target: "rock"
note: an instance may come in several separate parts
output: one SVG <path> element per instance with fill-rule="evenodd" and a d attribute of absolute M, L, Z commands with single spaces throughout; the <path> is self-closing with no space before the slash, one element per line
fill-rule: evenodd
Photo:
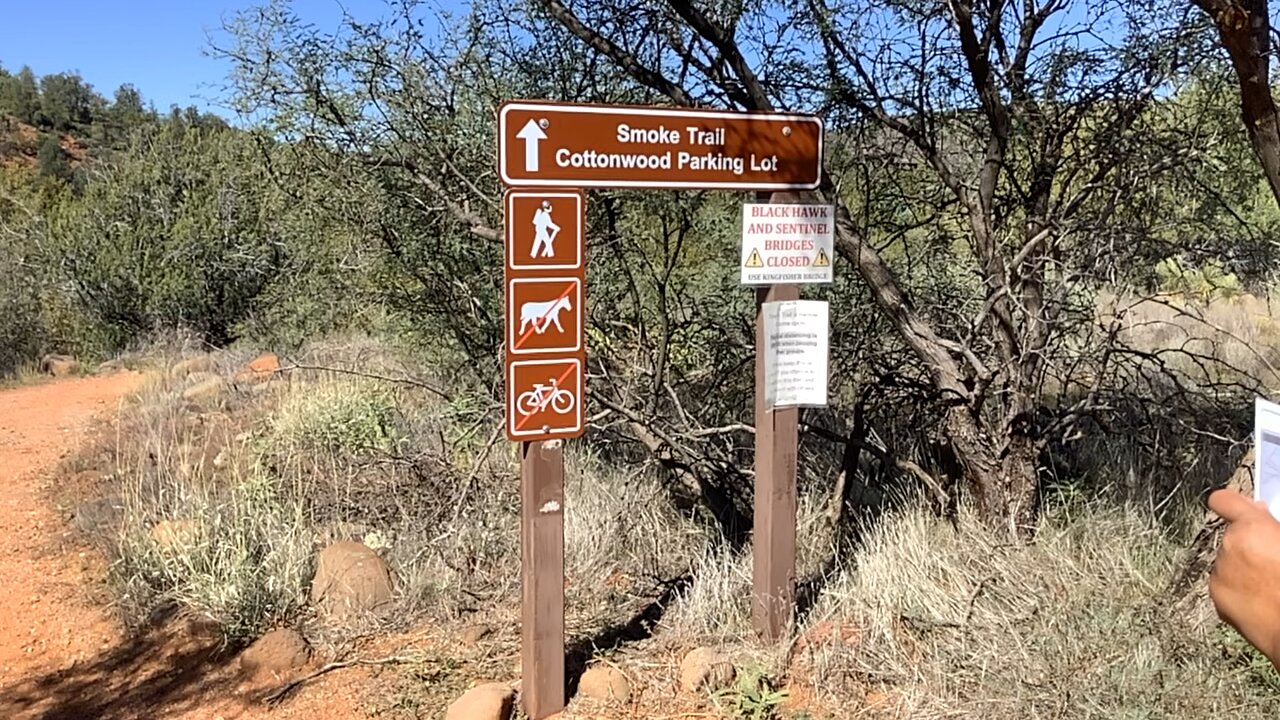
<path fill-rule="evenodd" d="M 214 376 L 185 389 L 182 394 L 183 399 L 188 401 L 201 402 L 212 399 L 220 395 L 224 389 L 226 384 L 222 378 Z"/>
<path fill-rule="evenodd" d="M 216 358 L 211 354 L 205 354 L 183 360 L 175 364 L 171 370 L 170 377 L 176 380 L 180 380 L 190 375 L 197 373 L 209 373 L 216 369 Z"/>
<path fill-rule="evenodd" d="M 354 619 L 387 607 L 392 601 L 392 581 L 390 571 L 384 560 L 374 551 L 361 543 L 350 541 L 339 541 L 325 548 L 318 556 L 316 572 L 312 583 L 311 600 L 313 604 L 337 619 Z"/>
<path fill-rule="evenodd" d="M 40 368 L 42 373 L 48 374 L 57 377 L 66 377 L 77 374 L 81 371 L 81 364 L 71 356 L 54 354 L 48 354 L 41 359 Z"/>
<path fill-rule="evenodd" d="M 235 375 L 235 383 L 251 385 L 261 383 L 271 379 L 281 368 L 278 356 L 273 353 L 266 353 L 252 360 Z"/>
<path fill-rule="evenodd" d="M 504 683 L 488 683 L 468 690 L 448 707 L 445 714 L 445 720 L 509 720 L 514 709 L 515 692 Z"/>
<path fill-rule="evenodd" d="M 723 655 L 713 648 L 696 648 L 685 655 L 680 665 L 680 682 L 683 689 L 691 693 L 714 692 L 727 687 L 734 682 L 736 675 L 736 667 Z"/>
<path fill-rule="evenodd" d="M 610 666 L 597 665 L 586 670 L 579 682 L 579 695 L 599 700 L 625 702 L 630 698 L 630 683 L 626 676 L 619 670 Z"/>
<path fill-rule="evenodd" d="M 304 638 L 293 629 L 281 628 L 270 632 L 257 639 L 240 654 L 239 663 L 242 670 L 252 673 L 261 670 L 277 673 L 283 673 L 303 666 L 310 660 L 310 649 Z"/>
<path fill-rule="evenodd" d="M 461 643 L 465 646 L 473 646 L 484 640 L 492 635 L 493 629 L 489 626 L 481 624 L 467 627 L 463 632 L 461 638 Z"/>
<path fill-rule="evenodd" d="M 193 545 L 198 540 L 198 527 L 193 520 L 183 519 L 163 520 L 151 528 L 149 535 L 152 541 L 161 549 L 165 551 L 172 551 Z"/>
<path fill-rule="evenodd" d="M 123 360 L 116 359 L 100 363 L 97 369 L 97 374 L 113 374 L 126 371 L 128 368 Z"/>

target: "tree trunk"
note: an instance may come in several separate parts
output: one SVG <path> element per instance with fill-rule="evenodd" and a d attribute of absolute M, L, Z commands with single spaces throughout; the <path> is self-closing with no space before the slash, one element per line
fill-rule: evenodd
<path fill-rule="evenodd" d="M 980 518 L 993 529 L 1007 534 L 1012 542 L 1027 538 L 1033 530 L 1038 496 L 1037 450 L 1034 442 L 1028 437 L 1016 435 L 1008 439 L 1008 450 L 1001 456 L 997 456 L 992 438 L 987 437 L 966 407 L 956 406 L 949 410 L 944 421 L 947 435 L 953 446 L 953 451 L 963 467 L 968 490 L 975 501 Z"/>
<path fill-rule="evenodd" d="M 1269 14 L 1267 0 L 1192 0 L 1195 4 L 1209 14 L 1217 26 L 1221 43 L 1228 53 L 1240 86 L 1242 118 L 1253 149 L 1261 164 L 1276 201 L 1280 206 L 1280 118 L 1269 81 L 1270 39 Z"/>

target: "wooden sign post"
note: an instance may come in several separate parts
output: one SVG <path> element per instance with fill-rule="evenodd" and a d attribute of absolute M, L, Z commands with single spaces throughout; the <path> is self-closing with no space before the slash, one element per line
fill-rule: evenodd
<path fill-rule="evenodd" d="M 728 189 L 762 191 L 813 190 L 821 178 L 823 130 L 820 118 L 806 115 L 516 101 L 503 104 L 498 113 L 497 171 L 505 186 L 506 414 L 507 438 L 521 443 L 522 645 L 522 693 L 526 714 L 537 720 L 560 711 L 565 705 L 564 630 L 564 474 L 562 441 L 583 434 L 586 372 L 583 330 L 586 320 L 584 188 Z M 764 401 L 763 319 L 758 307 L 756 342 L 756 470 L 753 615 L 758 632 L 768 640 L 782 637 L 790 623 L 794 596 L 797 414 L 796 408 L 769 409 Z M 758 290 L 758 303 L 799 298 L 796 285 L 774 285 Z"/>
<path fill-rule="evenodd" d="M 564 471 L 561 439 L 522 443 L 521 509 L 522 614 L 521 645 L 522 690 L 526 712 L 531 718 L 542 718 L 557 712 L 565 706 L 564 573 Z"/>
<path fill-rule="evenodd" d="M 782 638 L 789 629 L 793 615 L 796 566 L 796 493 L 798 426 L 798 407 L 769 408 L 766 399 L 764 303 L 799 299 L 799 287 L 794 284 L 773 284 L 757 288 L 755 379 L 755 481 L 753 511 L 753 593 L 752 612 L 753 626 L 762 640 L 773 641 Z M 794 202 L 795 195 L 774 193 L 764 195 L 759 199 L 779 203 Z"/>
<path fill-rule="evenodd" d="M 561 710 L 565 704 L 564 580 L 564 487 L 563 440 L 582 435 L 585 397 L 585 353 L 583 340 L 585 289 L 585 198 L 579 190 L 526 191 L 510 190 L 505 195 L 506 419 L 508 438 L 520 443 L 521 454 L 522 690 L 527 715 L 540 719 Z"/>

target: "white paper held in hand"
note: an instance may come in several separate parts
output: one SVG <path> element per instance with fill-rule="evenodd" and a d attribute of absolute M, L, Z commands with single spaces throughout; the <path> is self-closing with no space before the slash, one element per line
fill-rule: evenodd
<path fill-rule="evenodd" d="M 1264 500 L 1273 516 L 1280 520 L 1280 405 L 1258 398 L 1255 402 L 1255 428 L 1254 432 L 1255 454 L 1254 479 L 1254 500 Z"/>

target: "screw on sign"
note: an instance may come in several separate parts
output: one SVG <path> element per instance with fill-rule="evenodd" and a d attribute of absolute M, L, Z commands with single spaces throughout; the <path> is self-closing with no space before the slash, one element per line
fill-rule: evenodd
<path fill-rule="evenodd" d="M 524 439 L 549 439 L 577 433 L 581 430 L 582 420 L 581 396 L 583 391 L 581 360 L 577 358 L 543 360 L 518 360 L 509 365 L 509 379 L 511 406 L 508 411 L 508 432 L 511 437 Z"/>

